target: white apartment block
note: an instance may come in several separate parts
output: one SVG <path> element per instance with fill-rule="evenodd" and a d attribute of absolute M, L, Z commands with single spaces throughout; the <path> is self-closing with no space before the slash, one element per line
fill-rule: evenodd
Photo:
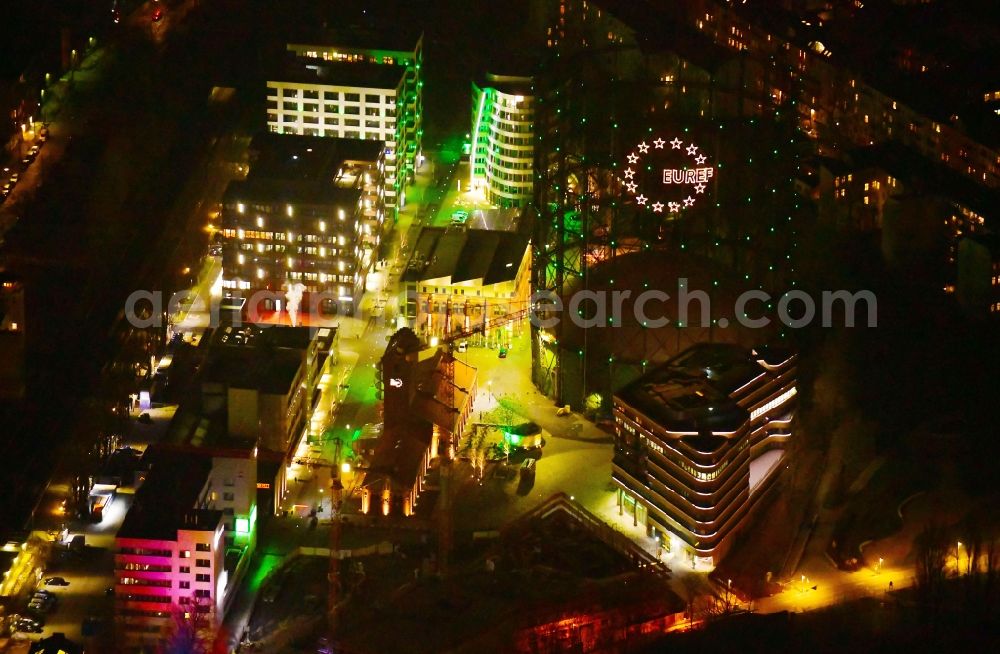
<path fill-rule="evenodd" d="M 288 52 L 292 58 L 284 70 L 267 83 L 268 128 L 272 132 L 326 137 L 377 140 L 385 143 L 386 206 L 394 212 L 405 203 L 404 186 L 412 180 L 421 153 L 422 123 L 422 82 L 419 77 L 422 61 L 422 36 L 416 37 L 413 49 L 376 49 L 361 43 L 347 34 L 334 37 L 336 45 L 288 44 Z"/>

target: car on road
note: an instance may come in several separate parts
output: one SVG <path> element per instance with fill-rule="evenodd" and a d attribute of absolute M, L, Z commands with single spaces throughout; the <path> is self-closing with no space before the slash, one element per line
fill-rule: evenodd
<path fill-rule="evenodd" d="M 19 173 L 15 172 L 10 176 L 9 180 L 11 184 L 16 184 L 19 180 L 20 178 Z"/>
<path fill-rule="evenodd" d="M 44 582 L 46 586 L 70 586 L 69 582 L 64 578 L 60 576 L 48 577 Z"/>
<path fill-rule="evenodd" d="M 498 352 L 498 358 L 502 359 L 507 358 L 508 352 L 507 348 L 503 347 L 501 347 Z"/>
<path fill-rule="evenodd" d="M 158 7 L 152 12 L 152 22 L 157 22 L 161 20 L 163 16 L 163 12 L 162 8 Z"/>
<path fill-rule="evenodd" d="M 469 215 L 468 211 L 462 210 L 457 210 L 452 213 L 451 218 L 452 224 L 459 225 L 464 225 L 468 221 Z"/>
<path fill-rule="evenodd" d="M 41 605 L 45 607 L 50 608 L 57 603 L 58 599 L 54 594 L 47 592 L 37 592 L 33 594 L 28 606 L 33 604 L 37 605 Z"/>
<path fill-rule="evenodd" d="M 23 616 L 16 619 L 13 624 L 13 631 L 31 633 L 42 633 L 43 629 L 43 623 L 36 619 L 27 616 Z"/>
<path fill-rule="evenodd" d="M 463 353 L 467 352 L 468 348 L 468 342 L 466 341 L 462 341 L 458 343 L 457 347 L 457 351 L 461 353 Z"/>

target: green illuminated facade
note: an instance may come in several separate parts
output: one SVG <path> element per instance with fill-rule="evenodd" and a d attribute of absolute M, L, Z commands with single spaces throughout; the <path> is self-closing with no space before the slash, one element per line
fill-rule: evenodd
<path fill-rule="evenodd" d="M 529 203 L 533 193 L 534 121 L 534 102 L 530 77 L 487 74 L 483 81 L 472 84 L 470 167 L 470 184 L 472 188 L 481 190 L 491 204 L 502 207 L 520 207 Z"/>

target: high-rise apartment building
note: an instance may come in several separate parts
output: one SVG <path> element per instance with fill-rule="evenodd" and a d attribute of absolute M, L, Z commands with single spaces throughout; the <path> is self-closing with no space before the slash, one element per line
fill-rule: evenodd
<path fill-rule="evenodd" d="M 495 74 L 491 73 L 472 85 L 472 143 L 470 158 L 470 184 L 473 189 L 480 189 L 491 204 L 501 207 L 519 207 L 529 202 L 533 193 L 534 119 L 534 99 L 532 95 L 532 82 L 531 77 Z"/>
<path fill-rule="evenodd" d="M 230 183 L 224 195 L 222 217 L 223 289 L 232 296 L 251 297 L 257 290 L 271 293 L 251 309 L 281 310 L 287 290 L 301 284 L 304 294 L 328 293 L 321 309 L 353 312 L 380 242 L 385 221 L 384 198 L 384 157 L 380 143 L 358 139 L 336 139 L 268 134 L 254 138 L 248 178 Z"/>
<path fill-rule="evenodd" d="M 405 186 L 411 181 L 421 156 L 422 124 L 422 86 L 421 75 L 423 34 L 397 36 L 377 35 L 365 30 L 345 30 L 326 34 L 309 42 L 288 44 L 289 60 L 268 82 L 268 125 L 271 132 L 340 138 L 356 138 L 383 141 L 385 146 L 386 205 L 392 215 L 405 203 Z"/>

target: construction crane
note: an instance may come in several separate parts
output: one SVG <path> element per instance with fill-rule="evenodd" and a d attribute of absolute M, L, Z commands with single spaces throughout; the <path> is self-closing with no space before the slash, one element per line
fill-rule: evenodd
<path fill-rule="evenodd" d="M 329 539 L 328 588 L 327 615 L 327 631 L 331 644 L 334 640 L 337 624 L 337 612 L 341 588 L 340 575 L 339 554 L 342 525 L 340 513 L 343 504 L 344 488 L 341 478 L 341 466 L 342 438 L 334 438 L 334 454 L 332 463 L 323 459 L 309 458 L 302 458 L 294 459 L 293 463 L 307 466 L 311 468 L 329 468 L 331 477 L 330 485 L 331 525 Z"/>
<path fill-rule="evenodd" d="M 454 357 L 451 351 L 451 344 L 481 332 L 485 335 L 490 330 L 505 326 L 527 317 L 529 311 L 529 307 L 489 318 L 484 304 L 484 318 L 482 323 L 450 333 L 438 340 L 442 348 L 442 361 L 444 368 L 444 397 L 439 398 L 451 413 L 457 413 L 454 400 L 455 378 Z M 440 488 L 438 532 L 438 570 L 443 575 L 447 573 L 452 542 L 451 471 L 451 456 L 452 438 L 456 436 L 451 433 L 454 425 L 449 425 L 439 446 L 440 458 Z M 447 332 L 451 325 L 451 302 L 446 305 L 445 326 Z"/>

